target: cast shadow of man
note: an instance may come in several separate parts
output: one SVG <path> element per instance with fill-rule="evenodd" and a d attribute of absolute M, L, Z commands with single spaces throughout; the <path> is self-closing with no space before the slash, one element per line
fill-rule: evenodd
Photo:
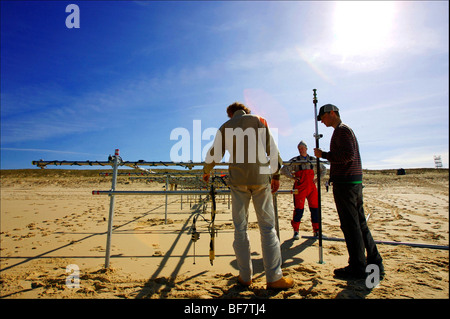
<path fill-rule="evenodd" d="M 345 280 L 335 277 L 337 285 L 343 288 L 335 297 L 337 299 L 365 299 L 368 294 L 373 290 L 367 287 L 366 280 L 362 279 L 349 279 Z M 284 260 L 283 267 L 284 268 L 297 265 L 303 262 L 303 259 L 299 258 L 298 255 L 313 244 L 317 240 L 314 238 L 308 238 L 308 239 L 300 244 L 301 245 L 294 246 L 295 240 L 291 239 L 285 240 L 281 246 L 282 250 L 283 262 Z M 316 280 L 314 287 L 319 283 Z"/>
<path fill-rule="evenodd" d="M 303 251 L 314 243 L 315 239 L 309 239 L 294 246 L 294 239 L 288 239 L 281 244 L 281 250 L 283 263 L 282 268 L 289 267 L 289 266 L 301 264 L 304 260 L 297 256 Z M 223 297 L 226 298 L 248 298 L 249 294 L 241 294 L 249 289 L 247 288 L 236 284 L 236 280 L 233 276 L 229 281 L 230 288 Z M 263 258 L 258 252 L 252 252 L 252 263 L 254 276 L 253 279 L 257 279 L 263 277 L 265 273 L 264 271 Z M 269 298 L 278 294 L 278 291 L 274 290 L 267 290 L 258 286 L 250 288 L 254 295 L 250 298 Z M 236 258 L 229 264 L 238 271 Z"/>
<path fill-rule="evenodd" d="M 365 299 L 372 291 L 374 289 L 378 288 L 380 284 L 380 281 L 384 279 L 384 276 L 380 276 L 379 274 L 371 272 L 370 271 L 365 271 L 368 275 L 366 279 L 341 279 L 334 276 L 337 281 L 345 282 L 345 284 L 339 284 L 339 286 L 343 288 L 335 297 L 337 299 Z"/>
<path fill-rule="evenodd" d="M 281 250 L 283 263 L 282 266 L 284 268 L 295 265 L 301 264 L 304 260 L 297 256 L 307 248 L 311 246 L 316 240 L 310 238 L 304 241 L 299 244 L 294 246 L 295 240 L 291 238 L 292 239 L 285 240 L 281 245 Z M 256 278 L 264 275 L 264 269 L 263 260 L 262 256 L 256 259 L 252 258 L 253 271 L 255 275 L 257 273 Z M 237 262 L 235 258 L 230 264 L 234 269 L 238 270 Z M 257 256 L 261 254 L 254 252 L 253 251 L 252 256 Z"/>

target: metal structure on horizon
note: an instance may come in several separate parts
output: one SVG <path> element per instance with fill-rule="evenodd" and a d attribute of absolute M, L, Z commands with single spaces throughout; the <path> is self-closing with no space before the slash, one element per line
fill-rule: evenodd
<path fill-rule="evenodd" d="M 435 168 L 438 169 L 438 168 L 442 168 L 443 167 L 442 158 L 441 160 L 441 155 L 434 155 Z"/>

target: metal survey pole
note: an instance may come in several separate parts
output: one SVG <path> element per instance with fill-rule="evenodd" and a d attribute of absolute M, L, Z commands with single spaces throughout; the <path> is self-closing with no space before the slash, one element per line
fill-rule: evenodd
<path fill-rule="evenodd" d="M 110 194 L 110 207 L 108 221 L 107 239 L 106 248 L 105 264 L 105 268 L 109 268 L 110 262 L 110 258 L 111 242 L 113 222 L 114 208 L 114 202 L 115 196 L 114 194 Z M 119 164 L 119 149 L 115 149 L 115 153 L 113 165 L 113 171 L 112 184 L 111 191 L 115 191 L 116 185 L 118 168 Z"/>
<path fill-rule="evenodd" d="M 319 234 L 319 263 L 323 264 L 323 257 L 322 236 L 322 225 L 321 202 L 321 192 L 320 169 L 320 160 L 318 156 L 316 159 L 317 181 L 318 200 Z M 316 93 L 317 89 L 313 89 L 313 96 L 314 112 L 315 132 L 314 136 L 316 141 L 316 148 L 319 149 L 319 139 L 323 136 L 320 134 L 318 134 L 317 108 L 317 102 L 318 102 Z"/>

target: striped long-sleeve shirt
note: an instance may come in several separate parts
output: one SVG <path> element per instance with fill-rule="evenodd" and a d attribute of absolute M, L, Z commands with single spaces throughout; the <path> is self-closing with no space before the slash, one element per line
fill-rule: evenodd
<path fill-rule="evenodd" d="M 306 157 L 300 156 L 293 157 L 288 161 L 293 162 L 300 162 L 297 164 L 287 165 L 283 166 L 280 173 L 291 179 L 295 179 L 295 172 L 310 169 L 317 171 L 316 164 L 316 158 L 312 156 L 307 155 Z M 320 164 L 320 177 L 323 178 L 326 173 L 326 167 L 322 164 Z"/>
<path fill-rule="evenodd" d="M 335 129 L 330 142 L 330 152 L 322 152 L 322 157 L 326 159 L 331 163 L 330 172 L 330 181 L 334 183 L 362 183 L 362 166 L 358 142 L 351 128 L 345 124 L 341 122 Z"/>

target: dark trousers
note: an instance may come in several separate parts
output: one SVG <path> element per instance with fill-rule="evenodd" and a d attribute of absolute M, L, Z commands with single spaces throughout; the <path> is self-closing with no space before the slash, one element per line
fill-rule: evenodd
<path fill-rule="evenodd" d="M 366 262 L 365 250 L 367 250 L 367 264 L 380 264 L 382 260 L 367 224 L 364 212 L 363 205 L 362 184 L 350 184 L 341 183 L 337 184 L 333 184 L 333 192 L 334 198 L 346 244 L 349 256 L 349 265 L 365 272 Z"/>

